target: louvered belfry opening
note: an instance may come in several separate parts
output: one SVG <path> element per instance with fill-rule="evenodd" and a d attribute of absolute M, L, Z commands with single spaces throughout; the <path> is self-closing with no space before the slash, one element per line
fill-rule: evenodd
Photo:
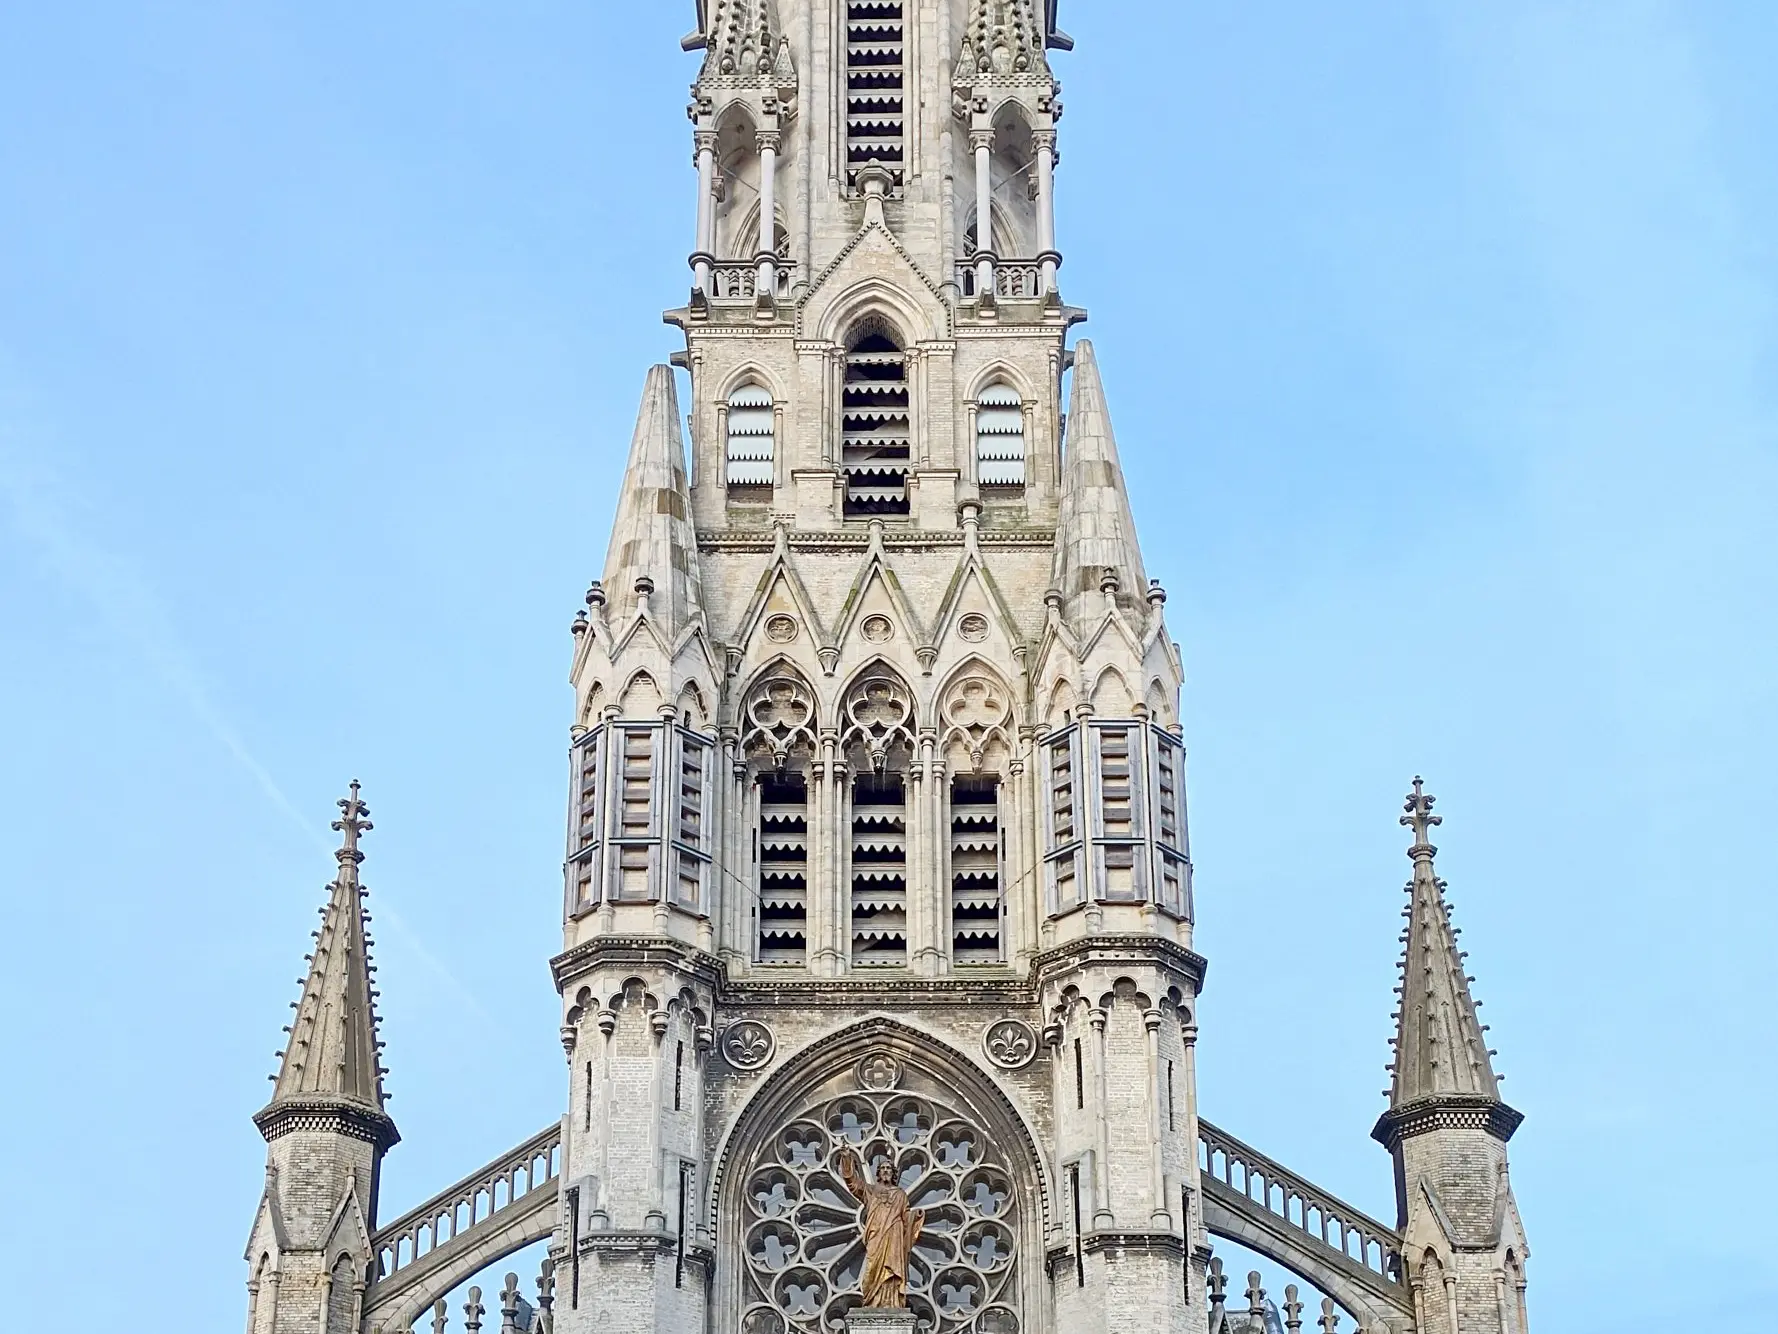
<path fill-rule="evenodd" d="M 899 965 L 907 963 L 906 789 L 900 773 L 863 773 L 856 778 L 852 796 L 852 954 L 854 963 Z"/>
<path fill-rule="evenodd" d="M 770 504 L 774 475 L 775 433 L 775 413 L 771 392 L 759 384 L 739 386 L 729 397 L 727 408 L 726 475 L 729 500 L 734 503 Z"/>
<path fill-rule="evenodd" d="M 846 186 L 856 188 L 859 169 L 875 160 L 891 172 L 893 187 L 900 188 L 905 181 L 905 95 L 906 87 L 904 5 L 901 0 L 847 0 L 846 111 Z"/>
<path fill-rule="evenodd" d="M 1023 402 L 1017 391 L 1005 384 L 993 384 L 982 390 L 977 400 L 976 422 L 977 444 L 977 481 L 989 495 L 1015 496 L 1023 490 L 1026 473 Z"/>
<path fill-rule="evenodd" d="M 911 453 L 910 401 L 905 353 L 888 334 L 875 330 L 858 339 L 846 356 L 842 424 L 842 465 L 846 480 L 844 517 L 904 516 L 909 514 L 908 475 Z"/>
<path fill-rule="evenodd" d="M 994 776 L 958 775 L 951 785 L 951 920 L 953 961 L 960 964 L 1000 962 L 1002 897 L 999 817 L 999 779 Z"/>
<path fill-rule="evenodd" d="M 807 951 L 808 901 L 808 797 L 805 777 L 792 773 L 768 773 L 759 780 L 758 883 L 758 958 L 763 963 L 805 963 Z"/>

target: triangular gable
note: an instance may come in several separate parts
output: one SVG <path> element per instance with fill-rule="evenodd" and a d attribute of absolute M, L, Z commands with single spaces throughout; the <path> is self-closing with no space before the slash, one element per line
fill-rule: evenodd
<path fill-rule="evenodd" d="M 836 341 L 844 336 L 844 326 L 853 313 L 871 308 L 885 309 L 899 316 L 911 341 L 951 337 L 952 314 L 937 285 L 919 266 L 883 223 L 868 221 L 816 278 L 799 302 L 796 314 L 796 336 L 824 338 Z"/>
<path fill-rule="evenodd" d="M 843 648 L 850 642 L 858 622 L 868 612 L 874 610 L 889 614 L 916 647 L 929 647 L 929 640 L 888 560 L 882 545 L 880 532 L 873 532 L 870 547 L 864 562 L 847 595 L 834 630 L 833 643 Z"/>
<path fill-rule="evenodd" d="M 748 646 L 752 645 L 766 616 L 775 611 L 781 598 L 801 618 L 805 629 L 817 646 L 824 647 L 833 644 L 816 613 L 813 600 L 795 564 L 788 546 L 784 528 L 779 526 L 774 557 L 762 573 L 752 596 L 731 637 L 733 643 Z"/>

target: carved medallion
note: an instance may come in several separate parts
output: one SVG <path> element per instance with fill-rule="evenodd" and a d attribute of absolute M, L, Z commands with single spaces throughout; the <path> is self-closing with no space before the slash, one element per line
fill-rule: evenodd
<path fill-rule="evenodd" d="M 797 620 L 788 614 L 779 613 L 767 617 L 764 627 L 766 638 L 775 643 L 789 643 L 796 639 L 799 628 Z"/>
<path fill-rule="evenodd" d="M 880 614 L 872 614 L 864 618 L 860 625 L 860 632 L 865 640 L 875 643 L 887 642 L 893 637 L 894 627 L 889 618 Z"/>
<path fill-rule="evenodd" d="M 983 1031 L 983 1051 L 995 1065 L 1003 1069 L 1013 1070 L 1027 1066 L 1036 1054 L 1038 1043 L 1037 1035 L 1031 1025 L 1016 1018 L 1003 1018 L 991 1024 Z"/>
<path fill-rule="evenodd" d="M 724 1028 L 719 1045 L 724 1058 L 732 1067 L 741 1070 L 753 1070 L 761 1068 L 771 1060 L 775 1050 L 775 1038 L 769 1027 L 762 1022 L 752 1019 L 741 1019 Z"/>
<path fill-rule="evenodd" d="M 989 630 L 989 623 L 986 617 L 978 613 L 967 613 L 958 622 L 958 635 L 967 642 L 978 643 L 984 641 L 987 637 Z"/>
<path fill-rule="evenodd" d="M 894 1089 L 899 1085 L 902 1074 L 901 1065 L 897 1059 L 886 1053 L 875 1053 L 864 1058 L 857 1067 L 857 1077 L 861 1087 L 879 1092 Z"/>

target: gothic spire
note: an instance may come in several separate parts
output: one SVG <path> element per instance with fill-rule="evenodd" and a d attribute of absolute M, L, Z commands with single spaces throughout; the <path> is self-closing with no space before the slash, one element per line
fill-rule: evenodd
<path fill-rule="evenodd" d="M 1048 44 L 1049 18 L 1039 17 L 1034 0 L 968 0 L 960 55 L 955 77 L 960 82 L 967 82 L 973 77 L 1048 71 L 1045 49 Z"/>
<path fill-rule="evenodd" d="M 745 80 L 773 77 L 789 71 L 789 54 L 773 0 L 712 0 L 708 31 L 705 36 L 706 55 L 700 81 L 716 78 Z"/>
<path fill-rule="evenodd" d="M 289 1124 L 293 1113 L 310 1123 L 319 1111 L 333 1123 L 345 1123 L 387 1148 L 399 1137 L 385 1110 L 376 1010 L 365 894 L 357 874 L 364 857 L 359 836 L 373 828 L 356 779 L 338 804 L 342 816 L 331 825 L 343 838 L 335 856 L 339 864 L 309 962 L 270 1103 L 254 1119 L 269 1140 Z"/>
<path fill-rule="evenodd" d="M 1064 613 L 1078 624 L 1082 608 L 1094 611 L 1106 605 L 1100 595 L 1111 594 L 1119 606 L 1137 615 L 1143 614 L 1148 587 L 1103 387 L 1091 341 L 1083 339 L 1076 344 L 1052 581 L 1064 598 Z"/>
<path fill-rule="evenodd" d="M 605 566 L 604 589 L 610 600 L 609 617 L 614 630 L 626 623 L 632 614 L 645 607 L 649 617 L 669 640 L 702 613 L 696 537 L 691 518 L 676 386 L 669 365 L 650 367 L 635 430 Z"/>
<path fill-rule="evenodd" d="M 1501 1102 L 1498 1083 L 1470 987 L 1440 880 L 1433 869 L 1437 850 L 1428 835 L 1443 819 L 1432 811 L 1436 799 L 1424 791 L 1423 780 L 1416 775 L 1400 823 L 1411 830 L 1413 875 L 1406 888 L 1410 898 L 1406 920 L 1390 1105 L 1372 1134 L 1386 1144 L 1441 1107 L 1466 1107 L 1504 1139 L 1516 1128 L 1521 1116 Z"/>

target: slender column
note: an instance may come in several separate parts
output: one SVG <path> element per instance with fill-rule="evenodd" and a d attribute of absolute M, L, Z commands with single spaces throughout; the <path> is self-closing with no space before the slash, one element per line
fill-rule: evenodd
<path fill-rule="evenodd" d="M 976 181 L 976 285 L 978 298 L 992 299 L 994 280 L 994 253 L 993 249 L 991 159 L 994 132 L 987 130 L 971 130 L 970 141 L 975 163 Z"/>
<path fill-rule="evenodd" d="M 1038 130 L 1032 135 L 1036 151 L 1037 216 L 1043 292 L 1046 296 L 1056 290 L 1059 256 L 1056 251 L 1054 203 L 1055 130 Z"/>
<path fill-rule="evenodd" d="M 1446 1299 L 1447 1316 L 1452 1334 L 1459 1334 L 1457 1291 L 1457 1276 L 1454 1266 L 1446 1270 L 1444 1277 L 1444 1284 Z"/>
<path fill-rule="evenodd" d="M 323 1271 L 320 1284 L 320 1294 L 318 1334 L 328 1334 L 328 1329 L 333 1281 L 333 1274 L 331 1266 Z M 1453 1332 L 1455 1327 L 1453 1322 Z"/>
<path fill-rule="evenodd" d="M 776 158 L 781 142 L 780 133 L 775 131 L 760 131 L 756 138 L 760 164 L 759 210 L 760 219 L 757 260 L 758 264 L 757 299 L 762 302 L 776 299 L 775 274 L 775 235 L 776 225 L 775 182 Z"/>
<path fill-rule="evenodd" d="M 708 130 L 698 130 L 694 136 L 698 182 L 695 251 L 693 257 L 696 288 L 708 296 L 710 291 L 714 243 L 714 191 L 716 132 Z"/>
<path fill-rule="evenodd" d="M 829 802 L 831 835 L 830 842 L 830 890 L 829 974 L 837 975 L 847 969 L 850 959 L 850 856 L 851 842 L 848 818 L 849 805 L 847 792 L 849 765 L 837 756 L 830 767 L 831 781 Z"/>
<path fill-rule="evenodd" d="M 1106 1107 L 1107 1095 L 1107 1075 L 1106 1028 L 1109 1012 L 1103 1007 L 1095 1006 L 1088 1012 L 1094 1035 L 1095 1123 L 1096 1149 L 1095 1157 L 1096 1201 L 1093 1223 L 1095 1229 L 1113 1227 L 1115 1219 L 1110 1196 L 1109 1141 Z"/>
<path fill-rule="evenodd" d="M 748 810 L 747 767 L 740 757 L 738 736 L 732 731 L 724 731 L 720 751 L 730 776 L 719 845 L 720 855 L 717 885 L 713 890 L 723 895 L 723 938 L 717 942 L 719 953 L 732 967 L 750 962 L 752 958 L 751 944 L 748 940 L 746 911 L 755 887 L 752 863 L 744 854 Z"/>
<path fill-rule="evenodd" d="M 922 735 L 909 762 L 905 794 L 904 845 L 908 937 L 907 941 L 908 963 L 913 972 L 925 974 L 937 971 L 928 950 L 929 924 L 933 909 L 928 887 L 932 880 L 930 872 L 933 859 L 937 854 L 927 802 L 930 740 Z"/>
<path fill-rule="evenodd" d="M 1157 1006 L 1144 1009 L 1142 1016 L 1147 1035 L 1149 1070 L 1147 1089 L 1151 1167 L 1151 1224 L 1160 1230 L 1171 1231 L 1171 1218 L 1166 1195 L 1162 1142 L 1161 1099 L 1161 1061 L 1157 1041 L 1163 1013 Z"/>
<path fill-rule="evenodd" d="M 830 896 L 828 819 L 831 802 L 829 783 L 830 763 L 824 757 L 811 761 L 805 791 L 807 803 L 805 850 L 805 965 L 812 973 L 823 974 L 827 968 L 826 945 L 829 919 L 831 915 Z M 830 743 L 823 739 L 819 746 L 823 757 L 830 753 Z"/>

